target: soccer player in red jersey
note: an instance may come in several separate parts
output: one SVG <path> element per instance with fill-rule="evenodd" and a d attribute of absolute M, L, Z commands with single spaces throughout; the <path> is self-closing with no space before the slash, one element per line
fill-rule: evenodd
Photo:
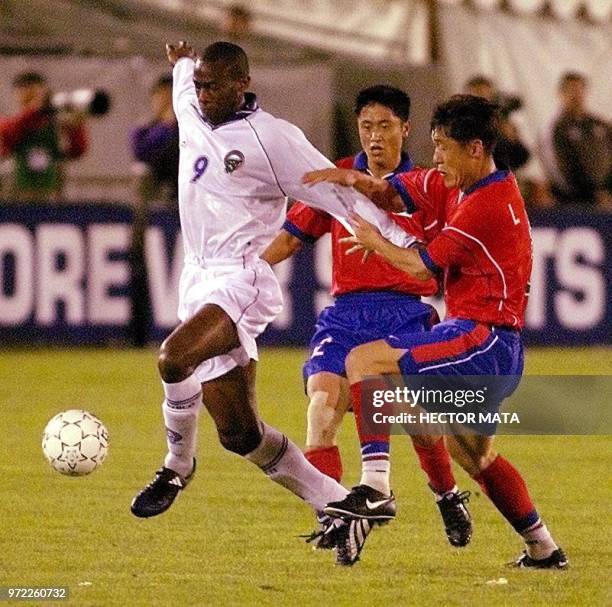
<path fill-rule="evenodd" d="M 294 254 L 305 243 L 312 243 L 329 231 L 332 238 L 333 277 L 332 292 L 336 300 L 320 314 L 310 345 L 310 356 L 303 369 L 309 402 L 305 457 L 318 469 L 339 481 L 342 474 L 342 462 L 336 439 L 341 422 L 350 405 L 349 387 L 346 379 L 345 358 L 358 345 L 384 338 L 390 334 L 421 333 L 431 327 L 432 308 L 420 301 L 420 297 L 436 293 L 437 284 L 433 276 L 424 281 L 412 277 L 391 265 L 381 257 L 373 255 L 362 264 L 360 259 L 344 255 L 349 247 L 340 240 L 350 235 L 343 225 L 329 215 L 298 202 L 290 210 L 282 230 L 261 256 L 273 265 Z M 395 180 L 400 173 L 412 170 L 412 163 L 401 147 L 410 129 L 410 99 L 405 92 L 389 86 L 379 85 L 362 90 L 356 98 L 355 109 L 362 151 L 355 156 L 337 161 L 337 165 L 385 180 Z M 465 546 L 472 535 L 470 519 L 464 504 L 468 496 L 458 491 L 451 468 L 449 455 L 441 436 L 413 436 L 413 444 L 443 517 L 449 542 L 455 546 Z M 380 492 L 388 496 L 389 440 L 380 442 L 372 441 L 362 453 L 365 470 L 380 470 L 381 483 L 373 482 Z M 397 217 L 396 221 L 423 239 L 423 225 L 409 217 Z M 385 502 L 385 518 L 393 518 L 394 499 Z M 438 225 L 430 221 L 429 230 Z M 325 516 L 319 519 L 325 525 Z"/>
<path fill-rule="evenodd" d="M 422 249 L 396 247 L 380 236 L 375 228 L 356 216 L 353 225 L 356 235 L 344 240 L 355 244 L 352 250 L 374 251 L 405 272 L 424 281 L 443 271 L 447 318 L 429 332 L 394 336 L 355 348 L 346 359 L 353 405 L 358 415 L 363 410 L 361 381 L 367 376 L 400 373 L 405 376 L 496 376 L 502 387 L 496 407 L 517 388 L 523 368 L 523 349 L 521 338 L 532 260 L 530 227 L 524 203 L 512 173 L 496 169 L 492 155 L 497 137 L 499 115 L 496 106 L 479 97 L 459 94 L 437 107 L 431 122 L 434 151 L 433 161 L 438 174 L 429 176 L 428 193 L 422 174 L 398 176 L 388 183 L 352 172 L 331 169 L 306 175 L 305 182 L 313 183 L 323 180 L 354 186 L 380 204 L 397 208 L 405 204 L 411 210 L 430 212 L 437 206 L 444 209 L 445 219 L 436 236 Z M 446 437 L 453 458 L 476 480 L 500 512 L 525 542 L 525 551 L 514 563 L 519 567 L 542 568 L 565 568 L 569 562 L 536 512 L 523 478 L 512 464 L 495 451 L 492 436 L 472 432 L 452 434 Z M 367 518 L 367 501 L 383 499 L 367 481 L 341 501 L 330 504 L 325 510 L 327 514 Z M 372 439 L 363 419 L 356 415 L 362 444 L 367 445 Z M 446 197 L 433 201 L 433 189 L 441 193 L 440 179 L 448 190 Z"/>

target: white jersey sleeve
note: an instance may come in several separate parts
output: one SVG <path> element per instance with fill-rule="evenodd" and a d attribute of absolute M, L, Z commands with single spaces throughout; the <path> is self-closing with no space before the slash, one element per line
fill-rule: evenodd
<path fill-rule="evenodd" d="M 336 166 L 314 147 L 299 128 L 281 119 L 275 119 L 273 128 L 259 129 L 257 135 L 267 156 L 279 186 L 285 195 L 303 202 L 308 205 L 326 212 L 333 216 L 345 226 L 349 232 L 354 233 L 347 220 L 350 211 L 356 213 L 376 226 L 385 237 L 399 246 L 405 247 L 414 243 L 416 239 L 401 228 L 383 211 L 379 209 L 367 198 L 353 189 L 329 183 L 322 183 L 311 186 L 307 186 L 302 183 L 302 178 L 305 173 L 314 170 Z"/>
<path fill-rule="evenodd" d="M 183 113 L 191 106 L 198 103 L 193 82 L 193 72 L 195 63 L 191 58 L 183 57 L 177 61 L 173 69 L 173 107 L 179 123 Z"/>

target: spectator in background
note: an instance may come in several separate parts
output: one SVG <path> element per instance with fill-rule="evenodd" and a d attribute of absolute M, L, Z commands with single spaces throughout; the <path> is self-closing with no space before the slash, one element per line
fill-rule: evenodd
<path fill-rule="evenodd" d="M 137 191 L 130 252 L 131 276 L 131 319 L 130 334 L 133 345 L 141 347 L 148 343 L 151 326 L 149 287 L 144 247 L 144 238 L 150 215 L 152 205 L 170 210 L 177 211 L 178 187 L 179 140 L 178 125 L 172 104 L 172 74 L 167 74 L 160 77 L 151 88 L 150 95 L 152 119 L 149 123 L 133 130 L 131 134 L 131 146 L 134 157 L 139 161 L 137 173 Z"/>
<path fill-rule="evenodd" d="M 573 204 L 608 209 L 612 209 L 612 128 L 607 122 L 589 113 L 586 106 L 586 100 L 588 84 L 585 76 L 575 72 L 567 72 L 561 77 L 558 88 L 560 99 L 560 111 L 545 135 L 545 154 L 554 197 L 561 204 Z"/>
<path fill-rule="evenodd" d="M 141 179 L 140 188 L 140 195 L 148 202 L 154 200 L 175 206 L 177 199 L 177 189 L 179 150 L 179 136 L 178 125 L 172 106 L 172 75 L 168 74 L 160 77 L 151 89 L 151 100 L 152 120 L 146 125 L 136 128 L 131 134 L 131 145 L 134 157 L 145 165 L 147 169 Z"/>
<path fill-rule="evenodd" d="M 482 97 L 497 104 L 500 108 L 501 121 L 500 126 L 501 133 L 493 156 L 496 166 L 518 172 L 517 177 L 522 194 L 530 206 L 545 208 L 552 207 L 554 203 L 549 187 L 542 174 L 542 169 L 525 144 L 522 142 L 517 124 L 511 119 L 511 115 L 522 107 L 522 101 L 519 97 L 499 92 L 491 79 L 483 75 L 476 75 L 468 80 L 465 85 L 465 92 Z"/>
<path fill-rule="evenodd" d="M 255 18 L 254 10 L 250 10 L 248 2 L 237 2 L 227 5 L 224 9 L 217 24 L 218 38 L 240 45 L 247 53 L 253 63 L 277 65 L 281 62 L 286 63 L 321 60 L 328 58 L 325 54 L 318 50 L 302 44 L 288 43 L 255 31 L 253 26 Z"/>
<path fill-rule="evenodd" d="M 0 156 L 5 157 L 12 157 L 15 164 L 14 177 L 11 196 L 20 201 L 45 200 L 56 200 L 61 197 L 63 188 L 63 161 L 80 158 L 87 150 L 87 136 L 84 124 L 84 116 L 79 112 L 65 110 L 59 111 L 52 106 L 51 93 L 44 76 L 36 72 L 25 72 L 18 75 L 12 82 L 20 111 L 17 115 L 0 119 Z"/>
<path fill-rule="evenodd" d="M 252 16 L 251 12 L 243 5 L 237 3 L 229 6 L 225 12 L 220 27 L 222 34 L 233 42 L 240 41 L 247 37 L 251 34 Z"/>
<path fill-rule="evenodd" d="M 498 93 L 491 79 L 481 75 L 470 78 L 465 87 L 467 93 L 484 98 L 499 105 L 501 116 L 500 130 L 502 135 L 497 144 L 494 155 L 495 164 L 500 168 L 508 168 L 513 171 L 520 169 L 529 161 L 531 155 L 529 150 L 521 141 L 517 127 L 510 117 L 513 112 L 521 108 L 522 103 L 519 97 Z"/>

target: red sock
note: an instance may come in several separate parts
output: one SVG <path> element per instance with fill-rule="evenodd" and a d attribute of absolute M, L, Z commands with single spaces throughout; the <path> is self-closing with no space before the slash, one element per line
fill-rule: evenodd
<path fill-rule="evenodd" d="M 474 477 L 487 495 L 501 513 L 519 533 L 536 524 L 539 518 L 528 492 L 526 484 L 518 471 L 506 459 L 498 455 L 490 465 Z"/>
<path fill-rule="evenodd" d="M 421 467 L 426 474 L 428 478 L 431 489 L 440 495 L 452 490 L 456 484 L 452 471 L 450 457 L 442 437 L 434 445 L 430 447 L 419 445 L 413 442 L 413 446 L 418 456 Z"/>
<path fill-rule="evenodd" d="M 311 449 L 305 452 L 306 459 L 316 468 L 321 472 L 339 482 L 340 482 L 343 472 L 341 457 L 337 446 L 326 447 Z"/>
<path fill-rule="evenodd" d="M 358 382 L 350 385 L 351 400 L 352 406 L 355 416 L 356 425 L 361 445 L 372 442 L 390 442 L 390 425 L 381 423 L 375 424 L 372 419 L 372 415 L 374 411 L 379 411 L 382 413 L 387 413 L 386 409 L 375 409 L 371 406 L 363 406 L 362 399 L 362 382 Z M 373 386 L 372 382 L 368 380 L 368 390 Z"/>

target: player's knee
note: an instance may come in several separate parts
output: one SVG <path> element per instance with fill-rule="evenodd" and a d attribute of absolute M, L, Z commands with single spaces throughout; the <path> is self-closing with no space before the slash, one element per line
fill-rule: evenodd
<path fill-rule="evenodd" d="M 460 458 L 454 455 L 454 458 L 467 473 L 472 477 L 476 477 L 490 465 L 497 455 L 494 451 L 483 453 L 473 453 L 467 454 L 463 453 Z"/>
<path fill-rule="evenodd" d="M 367 346 L 357 346 L 350 351 L 345 361 L 345 365 L 348 377 L 350 378 L 351 382 L 360 381 L 368 374 L 371 362 L 369 352 Z"/>
<path fill-rule="evenodd" d="M 485 470 L 493 461 L 497 456 L 497 452 L 491 449 L 485 453 L 480 454 L 476 455 L 472 458 L 472 462 L 473 471 L 468 471 L 472 476 L 476 476 Z"/>
<path fill-rule="evenodd" d="M 163 380 L 168 383 L 173 383 L 181 381 L 191 374 L 189 369 L 188 369 L 178 353 L 172 347 L 167 339 L 161 346 L 158 357 L 158 366 L 159 372 Z"/>
<path fill-rule="evenodd" d="M 308 407 L 307 414 L 307 438 L 306 442 L 308 446 L 317 447 L 327 447 L 335 445 L 337 433 L 343 416 L 343 412 L 338 411 L 336 407 L 338 403 L 334 400 L 330 400 L 330 396 L 327 392 L 321 391 L 317 391 L 312 394 Z"/>
<path fill-rule="evenodd" d="M 240 456 L 244 456 L 253 451 L 258 447 L 262 439 L 261 431 L 256 428 L 251 429 L 245 429 L 239 432 L 227 431 L 220 430 L 218 433 L 220 443 L 225 449 Z"/>

